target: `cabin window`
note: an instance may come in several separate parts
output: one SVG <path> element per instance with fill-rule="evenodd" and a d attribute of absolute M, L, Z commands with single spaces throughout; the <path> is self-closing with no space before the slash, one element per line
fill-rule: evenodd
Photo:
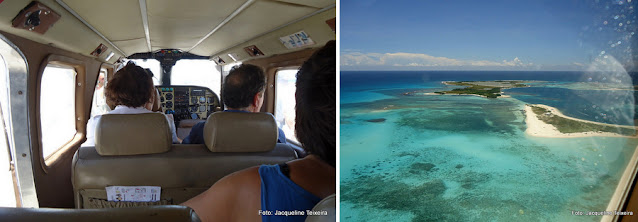
<path fill-rule="evenodd" d="M 133 59 L 129 61 L 132 61 L 137 65 L 141 67 L 146 69 L 150 69 L 153 74 L 153 82 L 155 86 L 160 85 L 161 73 L 160 62 L 155 59 Z"/>
<path fill-rule="evenodd" d="M 53 153 L 70 141 L 76 133 L 75 120 L 75 99 L 76 71 L 73 67 L 57 64 L 48 64 L 42 75 L 40 93 L 40 118 L 42 138 L 42 148 L 43 156 L 48 158 Z"/>
<path fill-rule="evenodd" d="M 106 102 L 105 93 L 104 95 L 106 85 L 107 83 L 107 73 L 108 73 L 106 69 L 101 69 L 98 77 L 92 101 L 91 116 L 91 118 L 97 115 L 100 115 L 105 114 L 110 111 L 110 109 Z"/>
<path fill-rule="evenodd" d="M 171 80 L 171 85 L 189 85 L 207 87 L 220 96 L 221 80 L 221 73 L 217 70 L 215 61 L 205 60 L 192 60 L 184 59 L 176 62 L 172 69 Z"/>
<path fill-rule="evenodd" d="M 276 89 L 275 96 L 275 118 L 279 127 L 283 130 L 288 140 L 298 143 L 297 139 L 294 132 L 295 122 L 295 107 L 296 103 L 295 99 L 296 85 L 296 74 L 299 69 L 284 69 L 276 72 L 275 88 Z"/>

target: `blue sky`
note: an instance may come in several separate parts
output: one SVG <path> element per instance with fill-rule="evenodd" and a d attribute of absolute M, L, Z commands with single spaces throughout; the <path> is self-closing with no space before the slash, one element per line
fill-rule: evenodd
<path fill-rule="evenodd" d="M 340 5 L 341 43 L 341 62 L 342 70 L 588 70 L 596 61 L 613 60 L 630 69 L 635 59 L 626 47 L 637 40 L 630 32 L 636 31 L 636 0 L 559 0 L 553 1 L 533 0 L 485 1 L 453 1 L 437 0 L 405 1 L 343 0 Z"/>

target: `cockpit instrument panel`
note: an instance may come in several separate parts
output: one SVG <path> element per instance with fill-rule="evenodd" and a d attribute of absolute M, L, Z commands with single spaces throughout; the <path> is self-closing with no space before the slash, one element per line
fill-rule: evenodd
<path fill-rule="evenodd" d="M 173 114 L 177 126 L 181 120 L 188 119 L 206 119 L 211 114 L 216 111 L 221 111 L 222 109 L 218 95 L 211 91 L 209 88 L 196 86 L 156 86 L 160 93 L 160 98 L 162 110 L 166 114 Z"/>

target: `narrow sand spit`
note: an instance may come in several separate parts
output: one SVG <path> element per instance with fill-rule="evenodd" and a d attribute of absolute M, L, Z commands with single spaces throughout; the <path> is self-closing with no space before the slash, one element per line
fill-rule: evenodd
<path fill-rule="evenodd" d="M 460 94 L 448 93 L 444 94 L 432 93 L 424 93 L 421 95 L 431 96 L 435 95 L 439 96 L 441 95 L 450 96 L 477 96 L 479 97 L 486 98 L 488 97 L 480 95 L 472 94 Z M 503 95 L 503 92 L 501 92 L 501 96 L 497 97 L 500 98 L 511 98 L 511 96 L 507 95 Z"/>
<path fill-rule="evenodd" d="M 615 133 L 605 132 L 593 132 L 571 133 L 561 133 L 555 126 L 546 123 L 539 119 L 536 114 L 532 111 L 532 106 L 540 107 L 548 110 L 554 115 L 571 120 L 595 124 L 603 126 L 608 126 L 631 129 L 636 128 L 633 126 L 608 124 L 585 120 L 575 118 L 566 116 L 554 107 L 538 104 L 530 105 L 526 103 L 525 108 L 526 120 L 525 120 L 527 127 L 526 134 L 539 137 L 562 138 L 589 137 L 619 137 L 638 138 L 636 135 L 632 136 L 623 135 Z"/>

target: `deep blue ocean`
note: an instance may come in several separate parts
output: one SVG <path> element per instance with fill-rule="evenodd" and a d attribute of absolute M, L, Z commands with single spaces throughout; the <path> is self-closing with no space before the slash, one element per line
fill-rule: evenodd
<path fill-rule="evenodd" d="M 634 126 L 636 103 L 633 87 L 636 81 L 627 73 L 449 71 L 347 71 L 341 73 L 340 146 L 341 221 L 599 221 L 601 216 L 574 217 L 572 211 L 604 211 L 638 143 L 636 138 L 596 136 L 573 138 L 547 138 L 527 135 L 525 104 L 542 104 L 555 107 L 568 116 L 603 123 Z M 486 81 L 490 80 L 532 80 L 529 87 L 504 90 L 505 98 L 490 99 L 468 95 L 429 95 L 426 93 L 452 89 L 457 86 L 444 85 L 441 81 Z M 420 92 L 406 97 L 405 92 Z"/>

